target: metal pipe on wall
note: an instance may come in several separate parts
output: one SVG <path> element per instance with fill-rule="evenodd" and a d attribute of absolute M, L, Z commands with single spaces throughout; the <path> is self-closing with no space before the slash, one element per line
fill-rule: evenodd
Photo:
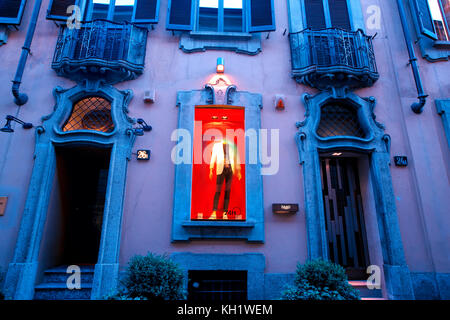
<path fill-rule="evenodd" d="M 411 35 L 409 26 L 406 17 L 405 11 L 402 0 L 397 0 L 397 3 L 401 21 L 405 40 L 409 56 L 409 60 L 413 73 L 418 94 L 419 101 L 412 104 L 411 108 L 415 113 L 419 114 L 423 112 L 424 105 L 426 104 L 426 99 L 428 96 L 424 91 L 422 82 L 417 63 L 417 60 L 412 43 Z"/>
<path fill-rule="evenodd" d="M 22 48 L 22 51 L 13 82 L 12 89 L 12 93 L 14 97 L 14 102 L 20 106 L 25 104 L 28 100 L 28 96 L 24 93 L 20 93 L 20 86 L 28 55 L 29 55 L 31 43 L 33 38 L 42 1 L 43 0 L 36 0 L 34 4 L 33 10 L 29 26 L 27 32 L 24 44 Z"/>

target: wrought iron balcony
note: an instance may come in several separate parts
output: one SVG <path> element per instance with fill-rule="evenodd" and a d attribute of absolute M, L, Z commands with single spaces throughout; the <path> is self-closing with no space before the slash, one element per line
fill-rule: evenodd
<path fill-rule="evenodd" d="M 65 26 L 61 27 L 58 38 L 52 64 L 52 68 L 61 76 L 67 77 L 73 80 L 78 81 L 85 79 L 101 79 L 108 83 L 114 83 L 134 79 L 142 73 L 144 69 L 145 54 L 147 35 L 148 30 L 129 23 L 120 24 L 104 20 L 97 20 L 89 22 L 83 23 L 80 28 L 69 28 Z"/>
<path fill-rule="evenodd" d="M 292 62 L 292 74 L 297 82 L 316 88 L 325 88 L 329 86 L 340 87 L 344 86 L 355 87 L 365 87 L 372 86 L 375 81 L 379 78 L 372 42 L 372 38 L 364 34 L 362 30 L 354 32 L 344 30 L 336 28 L 328 28 L 330 29 L 314 30 L 308 29 L 295 33 L 290 34 L 290 38 Z"/>

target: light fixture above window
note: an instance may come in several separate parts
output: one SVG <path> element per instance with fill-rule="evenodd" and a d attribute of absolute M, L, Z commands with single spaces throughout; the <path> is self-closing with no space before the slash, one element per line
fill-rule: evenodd
<path fill-rule="evenodd" d="M 220 57 L 218 58 L 217 59 L 217 65 L 216 69 L 217 73 L 224 73 L 224 59 Z"/>

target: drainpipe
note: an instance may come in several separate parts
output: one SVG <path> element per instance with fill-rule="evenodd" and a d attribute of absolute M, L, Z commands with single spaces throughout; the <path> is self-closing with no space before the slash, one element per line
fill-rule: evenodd
<path fill-rule="evenodd" d="M 42 1 L 43 0 L 35 0 L 34 6 L 31 18 L 30 24 L 29 24 L 25 40 L 19 62 L 13 82 L 12 89 L 12 93 L 15 99 L 14 100 L 15 103 L 20 106 L 25 104 L 28 100 L 28 96 L 24 93 L 20 93 L 20 86 L 22 78 L 28 55 L 30 54 L 30 48 L 34 33 Z"/>
<path fill-rule="evenodd" d="M 406 19 L 405 11 L 402 0 L 397 0 L 397 3 L 402 25 L 405 40 L 409 55 L 409 60 L 413 73 L 418 94 L 419 101 L 412 104 L 411 108 L 415 113 L 419 114 L 423 112 L 423 109 L 426 102 L 427 94 L 425 94 L 417 63 L 417 59 L 413 48 L 410 30 L 408 23 Z"/>

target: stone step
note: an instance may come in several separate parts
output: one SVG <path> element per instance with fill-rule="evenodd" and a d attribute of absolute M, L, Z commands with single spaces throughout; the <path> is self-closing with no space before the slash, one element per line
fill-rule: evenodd
<path fill-rule="evenodd" d="M 383 298 L 381 289 L 369 289 L 367 286 L 366 280 L 350 280 L 349 283 L 352 286 L 360 292 L 360 295 L 363 300 L 365 300 L 365 298 Z"/>
<path fill-rule="evenodd" d="M 67 273 L 67 266 L 61 266 L 45 270 L 43 278 L 43 283 L 66 283 L 68 277 L 74 273 Z M 81 283 L 92 283 L 94 274 L 94 266 L 80 266 L 81 275 L 80 273 Z"/>
<path fill-rule="evenodd" d="M 44 283 L 40 284 L 35 287 L 35 292 L 34 299 L 37 300 L 86 300 L 90 299 L 92 288 L 92 283 L 81 284 L 81 289 L 77 289 L 69 290 L 65 283 Z"/>

